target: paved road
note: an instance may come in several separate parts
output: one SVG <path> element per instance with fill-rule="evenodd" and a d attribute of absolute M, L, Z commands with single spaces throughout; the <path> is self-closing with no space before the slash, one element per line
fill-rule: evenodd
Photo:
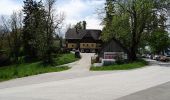
<path fill-rule="evenodd" d="M 140 91 L 124 97 L 122 97 L 116 100 L 170 100 L 170 82 L 167 82 L 167 83 L 159 85 L 159 86 L 154 87 L 144 90 Z"/>
<path fill-rule="evenodd" d="M 65 71 L 61 72 L 57 72 L 42 74 L 28 77 L 20 78 L 12 80 L 5 82 L 0 83 L 0 89 L 13 87 L 22 86 L 33 84 L 37 84 L 46 82 L 50 82 L 62 80 L 78 78 L 83 77 L 93 76 L 98 75 L 100 75 L 112 73 L 114 72 L 91 72 L 89 71 L 91 60 L 91 56 L 95 55 L 93 54 L 95 53 L 91 53 L 85 54 L 87 53 L 82 53 L 81 55 L 82 57 L 83 58 L 78 61 L 70 64 L 63 65 L 66 66 L 72 67 L 70 68 L 72 69 Z"/>
<path fill-rule="evenodd" d="M 125 71 L 121 71 L 99 72 L 90 72 L 88 71 L 90 60 L 90 58 L 89 58 L 91 54 L 82 54 L 83 58 L 79 61 L 71 65 L 74 65 L 72 69 L 69 71 L 62 72 L 58 73 L 52 73 L 39 75 L 10 81 L 2 83 L 0 83 L 0 100 L 114 100 L 124 96 L 129 95 L 133 93 L 147 89 L 151 87 L 157 86 L 170 81 L 170 67 L 161 65 L 162 66 L 158 65 L 155 64 L 151 66 L 146 66 L 148 67 L 133 70 Z M 86 63 L 83 62 L 86 61 Z M 80 69 L 82 68 L 83 70 Z"/>

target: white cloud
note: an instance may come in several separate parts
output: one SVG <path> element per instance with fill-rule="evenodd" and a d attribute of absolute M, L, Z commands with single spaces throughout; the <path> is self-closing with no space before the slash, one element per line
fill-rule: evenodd
<path fill-rule="evenodd" d="M 17 11 L 21 9 L 22 8 L 22 4 L 20 4 L 17 2 L 13 0 L 0 0 L 0 15 L 10 15 L 13 11 Z"/>
<path fill-rule="evenodd" d="M 105 0 L 87 0 L 87 3 L 90 5 L 94 5 L 92 6 L 99 5 L 103 5 L 105 2 Z"/>
<path fill-rule="evenodd" d="M 97 15 L 95 14 L 88 16 L 85 18 L 85 21 L 87 21 L 87 29 L 102 29 L 103 27 L 101 24 L 101 20 L 99 20 Z"/>
<path fill-rule="evenodd" d="M 101 21 L 99 20 L 97 15 L 95 14 L 96 9 L 100 7 L 101 8 L 105 1 L 106 0 L 65 0 L 68 2 L 65 2 L 65 3 L 58 6 L 57 10 L 61 12 L 64 12 L 66 16 L 66 21 L 65 19 L 66 24 L 71 24 L 73 25 L 80 21 L 84 21 L 83 20 L 87 21 L 87 28 L 90 29 L 102 29 L 102 26 L 100 25 Z"/>
<path fill-rule="evenodd" d="M 71 0 L 68 2 L 65 3 L 67 4 L 63 4 L 58 7 L 58 10 L 64 12 L 68 18 L 72 18 L 77 17 L 82 15 L 79 14 L 87 9 L 86 5 L 81 1 L 79 0 Z"/>
<path fill-rule="evenodd" d="M 66 25 L 71 24 L 73 25 L 80 21 L 84 21 L 83 20 L 87 21 L 87 28 L 90 29 L 102 29 L 102 26 L 100 25 L 101 21 L 99 20 L 97 15 L 95 14 L 96 8 L 102 8 L 105 1 L 106 0 L 58 0 L 57 2 L 56 9 L 60 12 L 64 12 L 66 16 L 65 23 Z M 0 15 L 8 15 L 12 14 L 13 11 L 21 10 L 23 4 L 21 0 L 0 0 Z"/>

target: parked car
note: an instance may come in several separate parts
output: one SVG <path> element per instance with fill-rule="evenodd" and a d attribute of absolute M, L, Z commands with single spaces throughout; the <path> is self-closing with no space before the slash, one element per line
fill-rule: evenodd
<path fill-rule="evenodd" d="M 141 56 L 142 58 L 146 58 L 147 55 L 146 54 L 142 54 Z"/>
<path fill-rule="evenodd" d="M 80 51 L 79 50 L 75 50 L 75 58 L 81 58 Z"/>
<path fill-rule="evenodd" d="M 166 56 L 169 61 L 170 61 L 170 55 L 168 55 Z"/>
<path fill-rule="evenodd" d="M 161 61 L 165 62 L 170 61 L 170 58 L 166 56 L 162 56 L 164 55 L 160 56 L 160 61 Z"/>
<path fill-rule="evenodd" d="M 160 59 L 160 55 L 154 55 L 153 58 L 153 60 L 155 60 L 159 61 Z"/>
<path fill-rule="evenodd" d="M 155 56 L 151 54 L 147 54 L 146 58 L 151 59 L 153 59 L 153 56 Z"/>
<path fill-rule="evenodd" d="M 146 58 L 150 59 L 152 57 L 150 56 L 152 55 L 148 54 L 147 53 Z"/>

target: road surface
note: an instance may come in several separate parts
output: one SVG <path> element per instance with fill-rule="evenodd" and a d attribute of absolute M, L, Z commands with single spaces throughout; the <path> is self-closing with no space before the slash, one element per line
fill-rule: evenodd
<path fill-rule="evenodd" d="M 170 68 L 168 64 L 162 64 L 152 63 L 152 65 L 142 68 L 132 70 L 124 71 L 120 71 L 98 72 L 90 72 L 89 69 L 90 61 L 90 57 L 94 54 L 82 54 L 82 59 L 79 61 L 71 65 L 72 69 L 67 71 L 56 73 L 52 73 L 33 76 L 19 79 L 12 80 L 7 82 L 0 83 L 0 100 L 114 100 L 119 99 L 124 100 L 124 98 L 120 98 L 141 91 L 149 89 L 149 88 L 161 85 L 170 81 Z"/>

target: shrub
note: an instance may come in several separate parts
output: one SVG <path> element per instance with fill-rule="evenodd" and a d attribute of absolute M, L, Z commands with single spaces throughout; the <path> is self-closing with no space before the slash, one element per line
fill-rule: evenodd
<path fill-rule="evenodd" d="M 11 64 L 10 59 L 7 55 L 3 54 L 0 54 L 0 68 L 2 66 L 6 66 L 10 64 Z"/>

